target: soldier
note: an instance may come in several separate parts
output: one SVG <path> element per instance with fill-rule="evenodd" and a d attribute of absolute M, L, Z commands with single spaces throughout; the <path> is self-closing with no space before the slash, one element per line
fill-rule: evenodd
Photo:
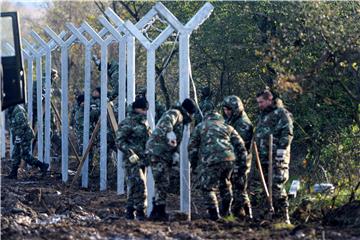
<path fill-rule="evenodd" d="M 45 175 L 49 166 L 49 164 L 41 162 L 31 155 L 31 142 L 34 137 L 33 131 L 28 122 L 27 113 L 23 106 L 19 105 L 9 107 L 8 111 L 8 115 L 10 126 L 10 130 L 12 134 L 13 138 L 12 140 L 14 144 L 13 153 L 14 161 L 11 172 L 8 176 L 8 178 L 13 179 L 17 179 L 18 169 L 23 158 L 28 165 L 39 167 L 43 174 Z"/>
<path fill-rule="evenodd" d="M 56 155 L 58 155 L 59 151 L 60 148 L 61 150 L 61 140 L 60 133 L 56 124 L 55 115 L 54 111 L 51 106 L 50 109 L 50 132 L 51 142 L 53 143 L 51 147 L 52 148 L 52 152 Z M 58 88 L 54 87 L 54 85 L 58 79 L 59 78 L 58 73 L 56 69 L 51 69 L 51 86 L 52 84 L 51 93 L 51 97 L 50 101 L 55 101 L 52 99 L 56 96 L 57 97 L 61 97 L 61 92 Z M 35 127 L 37 122 L 37 84 L 35 80 L 33 83 L 33 127 Z M 45 75 L 43 75 L 42 80 L 42 101 L 44 101 L 45 97 Z M 42 126 L 45 127 L 45 124 Z"/>
<path fill-rule="evenodd" d="M 100 116 L 101 108 L 100 110 L 101 104 L 101 89 L 102 88 L 98 87 L 92 91 L 92 98 L 90 104 L 90 116 L 91 128 L 91 132 L 93 131 Z M 116 162 L 112 155 L 113 152 L 116 152 L 116 147 L 114 135 L 112 128 L 110 127 L 110 123 L 108 120 L 107 133 L 107 156 L 108 162 L 112 163 L 113 166 L 115 166 Z M 100 145 L 100 134 L 99 132 L 94 144 L 98 150 L 100 148 L 99 143 Z"/>
<path fill-rule="evenodd" d="M 107 70 L 108 82 L 110 86 L 110 90 L 108 93 L 109 100 L 112 101 L 118 96 L 118 71 L 119 67 L 118 62 L 112 59 L 107 65 Z M 101 71 L 101 60 L 95 55 L 93 55 L 93 60 L 99 71 Z"/>
<path fill-rule="evenodd" d="M 290 147 L 293 137 L 293 124 L 292 115 L 289 111 L 285 109 L 280 99 L 274 99 L 273 95 L 268 89 L 258 93 L 256 98 L 260 111 L 260 113 L 255 131 L 255 140 L 259 150 L 259 154 L 262 167 L 266 179 L 267 179 L 268 167 L 269 135 L 273 134 L 273 156 L 275 156 L 275 160 L 273 162 L 273 186 L 272 190 L 273 194 L 273 201 L 275 213 L 274 217 L 279 220 L 283 221 L 286 223 L 290 223 L 288 211 L 288 198 L 285 188 L 285 184 L 289 177 Z"/>
<path fill-rule="evenodd" d="M 78 148 L 77 150 L 80 156 L 81 154 L 82 156 L 83 148 L 83 136 L 84 112 L 84 94 L 80 94 L 77 98 L 77 105 L 75 109 L 76 109 L 74 116 L 74 124 L 75 132 L 77 143 Z"/>
<path fill-rule="evenodd" d="M 218 113 L 214 111 L 207 111 L 202 122 L 196 126 L 191 136 L 188 147 L 191 164 L 193 171 L 197 166 L 200 159 L 202 168 L 200 171 L 201 177 L 201 187 L 210 219 L 215 221 L 220 219 L 215 189 L 219 188 L 221 203 L 220 212 L 223 217 L 230 215 L 230 209 L 232 197 L 231 182 L 231 177 L 235 161 L 245 162 L 247 157 L 247 152 L 243 140 L 234 128 L 224 122 L 223 117 Z"/>
<path fill-rule="evenodd" d="M 246 113 L 242 102 L 240 98 L 234 95 L 224 97 L 223 106 L 223 110 L 226 123 L 234 127 L 244 141 L 248 155 L 247 161 L 236 161 L 236 166 L 232 177 L 232 181 L 234 192 L 234 200 L 233 204 L 232 209 L 233 214 L 238 218 L 243 218 L 247 216 L 252 219 L 252 213 L 250 201 L 247 191 L 248 182 L 248 178 L 251 166 L 251 162 L 250 147 L 253 134 L 253 126 Z"/>
<path fill-rule="evenodd" d="M 161 104 L 156 100 L 155 101 L 155 123 L 156 125 L 158 121 L 166 110 L 165 106 L 164 106 Z M 147 89 L 142 87 L 141 87 L 137 90 L 136 95 L 135 99 L 136 98 L 142 97 L 146 98 Z"/>
<path fill-rule="evenodd" d="M 145 154 L 145 144 L 151 134 L 151 130 L 147 120 L 146 114 L 148 109 L 148 104 L 145 98 L 138 98 L 132 105 L 132 110 L 124 120 L 119 124 L 119 128 L 116 134 L 116 142 L 117 146 L 124 154 L 124 163 L 126 174 L 128 190 L 126 217 L 128 219 L 134 219 L 134 213 L 136 209 L 136 218 L 143 221 L 145 217 L 147 192 L 145 182 L 145 167 L 149 165 L 148 161 Z"/>
<path fill-rule="evenodd" d="M 212 99 L 212 93 L 209 87 L 204 87 L 201 91 L 201 98 L 199 104 L 199 108 L 197 111 L 194 117 L 195 122 L 195 126 L 201 122 L 202 121 L 202 117 L 200 113 L 199 109 L 203 112 L 204 110 L 204 106 L 208 104 L 213 104 Z"/>
<path fill-rule="evenodd" d="M 164 113 L 157 124 L 153 133 L 146 144 L 146 150 L 150 157 L 150 162 L 153 173 L 155 185 L 155 196 L 153 200 L 153 208 L 149 218 L 156 220 L 167 220 L 168 216 L 166 212 L 166 199 L 169 186 L 169 175 L 171 171 L 173 163 L 173 158 L 176 159 L 178 155 L 178 150 L 182 137 L 184 126 L 192 122 L 191 116 L 196 112 L 196 107 L 194 101 L 190 99 L 185 99 L 181 105 L 182 106 L 176 106 Z"/>

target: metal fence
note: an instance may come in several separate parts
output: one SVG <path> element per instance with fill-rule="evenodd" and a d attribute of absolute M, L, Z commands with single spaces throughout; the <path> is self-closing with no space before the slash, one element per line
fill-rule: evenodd
<path fill-rule="evenodd" d="M 161 3 L 156 3 L 144 17 L 135 24 L 129 21 L 124 21 L 109 7 L 105 12 L 107 18 L 101 16 L 97 19 L 104 27 L 98 32 L 85 21 L 78 27 L 71 23 L 66 23 L 66 30 L 57 35 L 48 25 L 43 29 L 51 40 L 47 43 L 36 31 L 31 31 L 32 44 L 29 40 L 23 39 L 24 46 L 23 53 L 26 62 L 27 72 L 28 109 L 29 123 L 33 122 L 33 75 L 36 75 L 37 93 L 37 149 L 39 160 L 50 164 L 51 134 L 50 116 L 51 106 L 51 77 L 52 51 L 60 48 L 61 56 L 61 150 L 62 182 L 68 182 L 69 143 L 68 98 L 68 70 L 69 48 L 74 44 L 82 44 L 85 49 L 84 80 L 84 115 L 83 154 L 89 142 L 90 89 L 91 71 L 91 54 L 94 44 L 98 44 L 101 49 L 101 68 L 100 79 L 101 83 L 100 144 L 100 191 L 106 190 L 107 186 L 107 102 L 108 80 L 107 70 L 108 62 L 108 46 L 115 43 L 119 45 L 118 106 L 118 123 L 125 118 L 126 104 L 131 104 L 135 99 L 135 38 L 147 50 L 147 99 L 149 103 L 148 118 L 151 128 L 155 128 L 155 73 L 156 51 L 167 38 L 175 31 L 179 36 L 179 102 L 190 96 L 190 84 L 189 80 L 190 70 L 189 41 L 191 33 L 201 25 L 209 16 L 214 7 L 208 2 L 184 25 Z M 190 132 L 190 128 L 185 128 L 180 148 L 180 210 L 190 215 L 190 168 L 188 159 L 187 148 Z M 163 22 L 167 23 L 167 27 L 153 40 L 149 39 L 145 33 L 144 27 L 155 18 L 161 18 Z M 124 171 L 122 167 L 122 153 L 118 150 L 117 159 L 117 193 L 124 194 Z M 148 200 L 148 214 L 151 210 L 154 185 L 151 169 L 148 167 L 147 178 Z M 86 158 L 82 170 L 82 187 L 88 187 L 89 158 Z M 43 123 L 42 90 L 42 78 L 43 74 L 42 61 L 45 61 L 45 120 Z M 0 113 L 0 125 L 4 131 L 4 114 Z M 5 144 L 4 136 L 0 136 L 2 150 Z M 85 37 L 85 33 L 92 38 Z M 44 133 L 42 127 L 45 123 Z"/>

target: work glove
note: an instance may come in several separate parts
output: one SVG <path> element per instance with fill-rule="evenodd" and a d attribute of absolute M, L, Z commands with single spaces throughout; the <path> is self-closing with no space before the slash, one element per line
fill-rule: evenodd
<path fill-rule="evenodd" d="M 129 150 L 130 154 L 129 161 L 131 164 L 135 164 L 139 162 L 140 159 L 137 154 L 136 154 L 131 150 Z"/>
<path fill-rule="evenodd" d="M 17 144 L 22 142 L 22 139 L 20 137 L 16 136 L 15 139 L 14 143 Z"/>
<path fill-rule="evenodd" d="M 176 153 L 173 153 L 172 158 L 172 165 L 175 166 L 179 165 L 180 160 L 180 156 L 178 152 L 174 152 Z"/>
<path fill-rule="evenodd" d="M 286 149 L 277 149 L 276 154 L 275 160 L 278 162 L 283 162 L 285 159 Z"/>
<path fill-rule="evenodd" d="M 177 141 L 175 133 L 173 131 L 166 134 L 166 135 L 168 142 L 168 144 L 172 147 L 176 147 L 177 145 Z"/>

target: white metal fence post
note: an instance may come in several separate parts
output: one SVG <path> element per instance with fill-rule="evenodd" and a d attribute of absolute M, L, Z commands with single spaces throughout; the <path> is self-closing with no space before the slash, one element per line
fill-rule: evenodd
<path fill-rule="evenodd" d="M 137 38 L 140 42 L 147 50 L 147 100 L 149 101 L 148 120 L 151 127 L 153 130 L 155 127 L 155 113 L 156 115 L 155 106 L 155 80 L 156 76 L 155 69 L 156 57 L 155 52 L 158 47 L 171 35 L 174 30 L 170 25 L 164 30 L 161 33 L 154 41 L 150 42 L 139 30 L 151 19 L 156 16 L 157 12 L 152 9 L 143 19 L 138 22 L 141 24 L 134 25 L 129 21 L 126 22 L 125 26 L 130 33 Z M 148 202 L 148 206 L 147 210 L 148 216 L 151 212 L 152 208 L 152 199 L 154 195 L 154 182 L 152 172 L 150 167 L 148 167 L 147 176 Z M 144 21 L 147 20 L 147 22 Z"/>
<path fill-rule="evenodd" d="M 112 37 L 109 37 L 104 41 L 101 36 L 97 33 L 94 30 L 86 21 L 82 25 L 83 29 L 90 34 L 93 39 L 100 45 L 101 49 L 101 102 L 100 127 L 101 125 L 100 132 L 100 190 L 102 191 L 106 190 L 107 184 L 107 85 L 108 81 L 107 76 L 107 62 L 108 50 L 107 48 L 109 44 L 113 39 Z"/>
<path fill-rule="evenodd" d="M 118 66 L 119 66 L 118 73 L 118 125 L 125 117 L 126 111 L 126 107 L 125 103 L 126 99 L 126 36 L 124 36 L 124 28 L 120 21 L 118 29 L 116 29 L 112 26 L 110 22 L 107 21 L 105 17 L 101 16 L 99 20 L 103 25 L 105 27 L 108 29 L 119 43 Z M 123 167 L 123 153 L 118 150 L 117 153 L 117 194 L 125 194 L 124 187 L 125 173 Z M 105 12 L 105 14 L 110 15 L 115 14 L 109 7 Z M 119 33 L 122 32 L 122 35 Z"/>
<path fill-rule="evenodd" d="M 180 83 L 179 87 L 180 95 L 180 101 L 182 101 L 190 96 L 189 71 L 190 71 L 189 66 L 189 40 L 191 32 L 200 26 L 210 15 L 214 7 L 210 3 L 206 3 L 185 26 L 161 3 L 156 3 L 155 8 L 168 22 L 171 25 L 179 32 L 179 75 Z M 190 166 L 188 158 L 187 146 L 189 141 L 190 131 L 189 127 L 185 125 L 183 136 L 180 147 L 180 190 L 181 194 L 180 201 L 180 210 L 188 214 L 189 220 L 191 213 Z"/>
<path fill-rule="evenodd" d="M 37 91 L 36 95 L 37 99 L 37 130 L 38 160 L 42 162 L 43 162 L 43 122 L 42 95 L 42 68 L 41 63 L 42 65 L 42 57 L 41 50 L 36 50 L 29 42 L 24 39 L 23 42 L 25 45 L 35 57 L 36 59 L 36 78 L 37 84 L 36 82 Z"/>
<path fill-rule="evenodd" d="M 45 145 L 44 162 L 50 164 L 51 137 L 50 134 L 50 112 L 51 90 L 51 49 L 49 45 L 34 31 L 32 31 L 31 34 L 34 39 L 38 42 L 45 51 L 45 140 Z M 41 82 L 42 80 L 42 75 L 41 77 Z"/>
<path fill-rule="evenodd" d="M 57 35 L 50 27 L 46 26 L 44 30 L 55 42 L 61 49 L 61 91 L 62 89 L 61 98 L 61 120 L 62 126 L 61 131 L 62 137 L 61 135 L 62 157 L 62 179 L 64 183 L 68 181 L 68 140 L 69 135 L 68 131 L 69 127 L 68 120 L 68 49 L 71 44 L 76 40 L 76 37 L 72 35 L 66 40 L 62 40 L 61 34 Z M 50 70 L 51 72 L 51 65 Z"/>
<path fill-rule="evenodd" d="M 1 151 L 0 158 L 5 158 L 6 154 L 6 142 L 5 125 L 5 111 L 0 111 L 0 131 L 1 129 L 0 138 L 0 149 Z"/>

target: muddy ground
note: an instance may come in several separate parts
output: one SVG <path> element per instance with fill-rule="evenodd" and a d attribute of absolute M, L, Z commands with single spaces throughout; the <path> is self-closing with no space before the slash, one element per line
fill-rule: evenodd
<path fill-rule="evenodd" d="M 193 195 L 193 221 L 181 220 L 176 211 L 179 205 L 178 196 L 170 193 L 169 202 L 171 218 L 170 222 L 132 221 L 125 220 L 124 216 L 126 196 L 116 194 L 114 183 L 110 182 L 110 190 L 99 192 L 94 180 L 90 190 L 82 189 L 78 186 L 70 188 L 62 183 L 60 174 L 52 170 L 51 174 L 43 178 L 38 171 L 30 169 L 26 172 L 20 169 L 18 180 L 10 180 L 3 177 L 10 171 L 10 162 L 2 159 L 1 180 L 1 239 L 127 239 L 360 239 L 360 229 L 355 227 L 333 226 L 325 225 L 321 219 L 315 220 L 310 224 L 296 223 L 292 229 L 274 228 L 274 225 L 266 225 L 260 226 L 259 222 L 247 223 L 234 221 L 230 222 L 215 222 L 204 220 L 205 210 L 201 208 L 200 196 Z"/>

